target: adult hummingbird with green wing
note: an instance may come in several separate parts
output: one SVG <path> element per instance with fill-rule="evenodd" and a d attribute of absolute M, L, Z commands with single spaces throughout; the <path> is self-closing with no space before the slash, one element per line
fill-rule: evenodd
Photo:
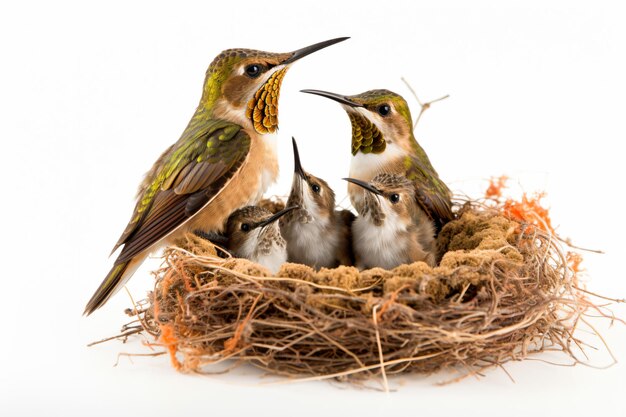
<path fill-rule="evenodd" d="M 349 177 L 369 183 L 378 173 L 397 174 L 404 176 L 413 184 L 418 211 L 418 215 L 424 216 L 432 222 L 435 232 L 439 231 L 443 225 L 454 218 L 452 210 L 451 193 L 447 186 L 439 177 L 422 147 L 418 144 L 413 133 L 411 113 L 405 100 L 399 95 L 388 90 L 371 90 L 357 95 L 347 96 L 319 90 L 302 90 L 303 92 L 322 96 L 339 102 L 347 113 L 352 126 L 351 157 Z M 365 202 L 366 189 L 350 182 L 348 189 L 351 202 L 360 213 Z"/>
<path fill-rule="evenodd" d="M 278 166 L 275 134 L 278 127 L 278 101 L 281 83 L 288 69 L 295 61 L 316 51 L 347 39 L 343 37 L 321 42 L 289 53 L 273 53 L 247 49 L 228 49 L 219 54 L 208 67 L 199 105 L 181 137 L 160 156 L 146 175 L 138 190 L 136 206 L 130 221 L 113 250 L 123 247 L 112 268 L 87 304 L 84 313 L 89 315 L 99 308 L 124 285 L 147 256 L 165 244 L 171 243 L 186 233 L 195 231 L 220 232 L 231 213 L 242 207 L 255 204 L 278 176 Z"/>

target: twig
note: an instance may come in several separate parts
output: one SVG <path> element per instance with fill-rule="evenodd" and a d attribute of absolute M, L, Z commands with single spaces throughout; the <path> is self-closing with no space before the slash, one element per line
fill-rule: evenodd
<path fill-rule="evenodd" d="M 407 80 L 403 77 L 400 78 L 408 88 L 418 103 L 420 107 L 420 111 L 413 125 L 413 129 L 416 128 L 424 112 L 429 109 L 432 104 L 439 101 L 449 98 L 449 93 L 443 96 L 425 103 L 422 103 L 417 94 Z"/>
<path fill-rule="evenodd" d="M 143 327 L 139 327 L 117 335 L 92 342 L 86 345 L 87 347 L 91 347 L 111 340 L 118 339 L 124 339 L 124 341 L 131 335 L 140 333 L 143 331 Z"/>
<path fill-rule="evenodd" d="M 117 355 L 117 359 L 114 365 L 115 368 L 119 363 L 119 361 L 120 357 L 125 356 L 123 357 L 128 357 L 132 364 L 132 357 L 151 357 L 160 356 L 165 354 L 168 352 L 163 351 L 162 352 L 146 353 L 145 354 L 141 353 L 128 353 L 122 352 Z"/>
<path fill-rule="evenodd" d="M 384 360 L 382 347 L 380 335 L 377 318 L 377 310 L 380 304 L 373 307 L 372 316 L 375 328 L 376 339 L 379 356 L 380 363 L 380 367 L 383 380 L 383 386 L 386 393 L 389 393 L 389 387 L 386 373 L 384 364 Z"/>

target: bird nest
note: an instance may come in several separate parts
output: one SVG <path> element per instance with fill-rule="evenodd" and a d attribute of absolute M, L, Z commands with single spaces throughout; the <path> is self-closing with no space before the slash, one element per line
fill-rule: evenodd
<path fill-rule="evenodd" d="M 349 379 L 388 375 L 408 372 L 431 373 L 444 369 L 460 371 L 465 375 L 549 349 L 557 349 L 576 359 L 575 348 L 581 346 L 574 332 L 587 309 L 595 307 L 577 281 L 579 255 L 564 252 L 550 225 L 548 214 L 538 203 L 538 198 L 519 201 L 505 200 L 491 194 L 492 199 L 476 202 L 465 202 L 457 213 L 457 219 L 447 224 L 438 236 L 438 244 L 444 254 L 438 266 L 432 268 L 421 262 L 386 270 L 378 268 L 362 271 L 345 266 L 317 271 L 303 265 L 286 263 L 275 276 L 261 266 L 244 259 L 219 257 L 210 242 L 191 234 L 164 253 L 164 265 L 156 274 L 156 284 L 146 307 L 134 309 L 144 330 L 156 337 L 159 344 L 168 350 L 175 368 L 184 371 L 208 372 L 212 365 L 230 359 L 251 364 L 278 375 L 319 378 L 330 377 Z M 273 212 L 282 204 L 265 202 Z"/>

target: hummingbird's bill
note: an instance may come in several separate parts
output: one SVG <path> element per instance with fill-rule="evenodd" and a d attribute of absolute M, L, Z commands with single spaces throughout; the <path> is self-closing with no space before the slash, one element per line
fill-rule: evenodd
<path fill-rule="evenodd" d="M 357 185 L 374 194 L 382 196 L 383 194 L 381 191 L 372 186 L 368 183 L 357 179 L 351 178 L 343 178 L 343 180 L 344 180 Z"/>
<path fill-rule="evenodd" d="M 298 174 L 301 178 L 306 178 L 306 176 L 301 164 L 298 148 L 294 137 L 292 137 L 292 141 L 294 157 L 294 172 Z"/>
<path fill-rule="evenodd" d="M 267 219 L 259 222 L 254 226 L 256 227 L 264 227 L 274 222 L 284 215 L 293 210 L 299 208 L 298 206 L 290 206 L 292 207 L 287 207 L 280 211 L 276 213 Z"/>
<path fill-rule="evenodd" d="M 317 51 L 332 45 L 349 39 L 349 37 L 341 37 L 321 42 L 299 49 L 291 53 L 291 56 L 284 60 L 281 64 L 286 65 L 294 62 L 304 57 Z"/>
<path fill-rule="evenodd" d="M 353 107 L 363 107 L 363 105 L 358 103 L 351 100 L 346 96 L 342 95 L 321 90 L 309 89 L 299 90 L 305 93 L 317 95 L 328 98 L 335 101 L 348 106 Z"/>

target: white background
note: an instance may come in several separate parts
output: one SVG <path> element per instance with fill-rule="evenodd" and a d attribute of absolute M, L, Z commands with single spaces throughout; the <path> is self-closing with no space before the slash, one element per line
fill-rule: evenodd
<path fill-rule="evenodd" d="M 584 367 L 556 367 L 532 360 L 505 366 L 516 382 L 512 383 L 501 369 L 442 388 L 434 384 L 447 376 L 408 376 L 391 381 L 398 391 L 390 394 L 321 382 L 273 386 L 248 367 L 230 375 L 198 376 L 179 374 L 170 367 L 167 357 L 122 359 L 114 368 L 117 352 L 148 352 L 140 342 L 85 348 L 86 343 L 114 334 L 125 320 L 122 310 L 131 304 L 123 291 L 92 317 L 81 318 L 83 307 L 112 264 L 107 255 L 130 217 L 136 185 L 160 152 L 177 139 L 197 105 L 206 68 L 216 54 L 229 47 L 246 47 L 283 52 L 342 35 L 353 38 L 297 62 L 284 80 L 280 105 L 280 155 L 283 174 L 274 192 L 286 194 L 292 171 L 290 135 L 298 137 L 304 167 L 329 181 L 343 197 L 349 156 L 349 122 L 337 103 L 297 92 L 306 87 L 352 94 L 373 88 L 389 88 L 405 96 L 416 115 L 418 107 L 399 78 L 405 76 L 425 101 L 449 93 L 452 97 L 430 108 L 416 133 L 442 178 L 456 191 L 478 196 L 489 176 L 507 174 L 528 190 L 545 189 L 559 232 L 582 246 L 606 250 L 606 255 L 586 255 L 588 289 L 618 298 L 626 295 L 625 273 L 621 263 L 626 257 L 623 180 L 626 100 L 626 13 L 619 2 L 438 2 L 280 2 L 258 0 L 166 4 L 118 2 L 25 2 L 0 6 L 0 119 L 2 197 L 0 386 L 0 413 L 4 416 L 31 415 L 242 415 L 339 415 L 499 415 L 624 413 L 626 327 L 594 321 L 621 362 L 605 371 Z M 131 292 L 140 299 L 151 286 L 149 271 L 158 265 L 156 258 L 143 267 L 129 284 Z M 602 349 L 591 357 L 593 365 L 608 365 L 610 358 Z M 613 310 L 626 318 L 623 306 Z M 542 359 L 564 360 L 549 354 Z"/>

